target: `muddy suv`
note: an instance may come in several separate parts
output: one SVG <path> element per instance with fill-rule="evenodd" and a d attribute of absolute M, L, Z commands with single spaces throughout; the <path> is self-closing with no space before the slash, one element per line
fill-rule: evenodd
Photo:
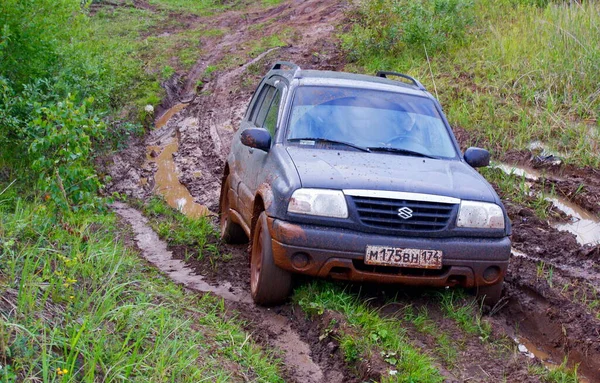
<path fill-rule="evenodd" d="M 251 294 L 256 303 L 266 305 L 280 303 L 289 295 L 294 274 L 353 281 L 432 286 L 461 286 L 472 288 L 491 305 L 499 299 L 510 255 L 510 223 L 499 197 L 475 168 L 489 165 L 489 154 L 485 149 L 469 148 L 462 154 L 438 101 L 416 80 L 400 73 L 380 72 L 375 76 L 322 71 L 303 70 L 293 63 L 277 62 L 261 81 L 234 136 L 224 172 L 220 201 L 220 227 L 223 241 L 242 242 L 250 238 Z"/>

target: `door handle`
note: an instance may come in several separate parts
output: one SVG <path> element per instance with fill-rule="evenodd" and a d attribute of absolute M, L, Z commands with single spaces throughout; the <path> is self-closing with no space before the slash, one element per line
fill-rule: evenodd
<path fill-rule="evenodd" d="M 254 148 L 248 148 L 250 154 L 252 154 L 254 152 Z"/>

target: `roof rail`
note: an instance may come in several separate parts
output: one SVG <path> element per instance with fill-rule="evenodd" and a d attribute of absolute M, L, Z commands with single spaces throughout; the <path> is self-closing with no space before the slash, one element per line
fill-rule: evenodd
<path fill-rule="evenodd" d="M 284 67 L 287 67 L 291 69 L 296 70 L 300 69 L 300 67 L 296 64 L 291 62 L 285 61 L 277 61 L 273 66 L 271 69 L 272 70 L 280 70 Z"/>
<path fill-rule="evenodd" d="M 378 71 L 376 74 L 377 77 L 388 78 L 389 75 L 403 78 L 408 80 L 412 82 L 418 89 L 423 90 L 425 91 L 426 89 L 419 81 L 412 77 L 401 73 L 388 71 Z"/>

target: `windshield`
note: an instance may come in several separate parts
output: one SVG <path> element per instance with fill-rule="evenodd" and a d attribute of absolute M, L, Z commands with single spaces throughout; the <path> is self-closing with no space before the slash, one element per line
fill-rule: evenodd
<path fill-rule="evenodd" d="M 314 146 L 323 143 L 331 144 L 337 142 L 345 143 L 344 147 L 353 149 L 349 144 L 374 151 L 407 155 L 418 154 L 435 157 L 452 158 L 456 156 L 455 148 L 443 122 L 432 100 L 417 96 L 374 90 L 316 86 L 303 86 L 296 89 L 287 136 L 287 139 L 302 145 Z"/>

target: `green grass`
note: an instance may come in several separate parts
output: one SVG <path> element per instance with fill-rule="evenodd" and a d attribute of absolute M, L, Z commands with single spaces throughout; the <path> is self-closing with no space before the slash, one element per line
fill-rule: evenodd
<path fill-rule="evenodd" d="M 567 366 L 567 361 L 565 360 L 561 365 L 555 368 L 549 369 L 544 366 L 539 366 L 531 365 L 529 368 L 529 372 L 540 377 L 542 382 L 549 383 L 579 383 L 577 371 L 577 366 L 573 369 L 569 369 Z"/>
<path fill-rule="evenodd" d="M 310 316 L 322 315 L 327 310 L 335 311 L 342 314 L 350 327 L 348 331 L 341 330 L 339 343 L 347 361 L 351 363 L 355 363 L 362 358 L 367 360 L 372 353 L 379 353 L 390 366 L 390 370 L 398 370 L 396 375 L 382 375 L 382 382 L 443 382 L 441 375 L 433 365 L 433 361 L 430 357 L 422 353 L 408 341 L 405 330 L 399 321 L 380 317 L 376 311 L 368 307 L 363 300 L 356 296 L 347 293 L 332 283 L 318 281 L 298 288 L 294 293 L 293 299 Z"/>
<path fill-rule="evenodd" d="M 532 141 L 540 141 L 570 164 L 600 166 L 599 136 L 589 132 L 599 130 L 600 100 L 600 49 L 600 5 L 595 2 L 574 3 L 564 2 L 550 2 L 542 6 L 531 5 L 527 2 L 486 0 L 474 3 L 472 24 L 457 24 L 456 28 L 467 28 L 465 39 L 446 39 L 442 49 L 429 51 L 432 76 L 422 47 L 403 48 L 402 41 L 385 49 L 370 49 L 376 42 L 366 47 L 357 46 L 350 43 L 364 32 L 355 29 L 341 36 L 350 54 L 357 61 L 348 69 L 373 73 L 381 69 L 402 71 L 419 78 L 433 93 L 437 93 L 452 125 L 462 126 L 472 137 L 470 144 L 487 146 L 500 158 L 505 151 L 512 149 L 526 149 Z M 387 36 L 392 33 L 402 36 L 408 32 L 397 26 L 377 22 L 377 16 L 367 20 L 366 29 Z M 394 1 L 384 0 L 375 4 L 393 9 Z M 359 7 L 367 7 L 372 3 L 364 2 Z"/>
<path fill-rule="evenodd" d="M 237 0 L 233 1 L 213 0 L 149 0 L 150 4 L 160 8 L 162 10 L 167 10 L 167 11 L 184 13 L 202 16 L 210 15 L 216 12 L 234 8 L 241 6 L 245 2 Z"/>
<path fill-rule="evenodd" d="M 433 338 L 437 345 L 434 350 L 435 354 L 440 358 L 449 369 L 452 369 L 458 357 L 458 350 L 462 347 L 460 338 L 455 335 L 451 336 L 446 332 L 442 331 L 438 326 L 434 320 L 430 319 L 427 307 L 423 306 L 416 310 L 411 306 L 409 306 L 404 309 L 403 318 L 406 322 L 412 323 L 419 332 Z"/>
<path fill-rule="evenodd" d="M 185 246 L 187 251 L 189 251 L 188 256 L 200 260 L 207 258 L 215 265 L 219 262 L 226 262 L 230 259 L 230 255 L 219 253 L 219 247 L 218 233 L 207 217 L 192 218 L 185 215 L 168 205 L 164 200 L 159 197 L 155 196 L 145 203 L 138 201 L 134 203 L 138 206 L 149 220 L 150 226 L 156 231 L 160 238 L 164 240 L 173 246 Z"/>
<path fill-rule="evenodd" d="M 261 350 L 241 328 L 241 321 L 230 313 L 226 313 L 222 300 L 209 295 L 190 294 L 161 276 L 121 243 L 120 238 L 128 231 L 118 227 L 114 215 L 106 213 L 79 213 L 71 216 L 56 214 L 52 202 L 43 202 L 35 198 L 22 199 L 12 188 L 0 197 L 0 356 L 0 381 L 7 383 L 26 381 L 63 382 L 94 382 L 98 381 L 125 382 L 191 382 L 208 381 L 215 382 L 244 381 L 249 377 L 254 381 L 281 382 L 278 365 L 273 357 Z"/>
<path fill-rule="evenodd" d="M 515 204 L 528 207 L 534 211 L 539 218 L 546 219 L 551 216 L 553 204 L 548 199 L 556 196 L 553 189 L 548 190 L 543 186 L 534 188 L 526 179 L 524 176 L 513 174 L 508 174 L 497 168 L 489 167 L 480 169 L 481 174 L 489 181 L 496 186 L 501 198 L 505 201 L 509 201 Z"/>
<path fill-rule="evenodd" d="M 295 38 L 296 32 L 293 28 L 288 27 L 277 33 L 271 35 L 263 36 L 260 40 L 256 40 L 250 43 L 249 50 L 249 56 L 253 58 L 270 49 L 278 47 L 282 47 L 290 45 L 291 41 Z"/>
<path fill-rule="evenodd" d="M 491 339 L 492 329 L 490 323 L 484 319 L 481 313 L 479 304 L 475 298 L 468 296 L 461 290 L 452 289 L 440 293 L 440 305 L 445 315 L 449 318 L 455 321 L 459 328 L 469 334 L 477 335 L 484 343 Z"/>

